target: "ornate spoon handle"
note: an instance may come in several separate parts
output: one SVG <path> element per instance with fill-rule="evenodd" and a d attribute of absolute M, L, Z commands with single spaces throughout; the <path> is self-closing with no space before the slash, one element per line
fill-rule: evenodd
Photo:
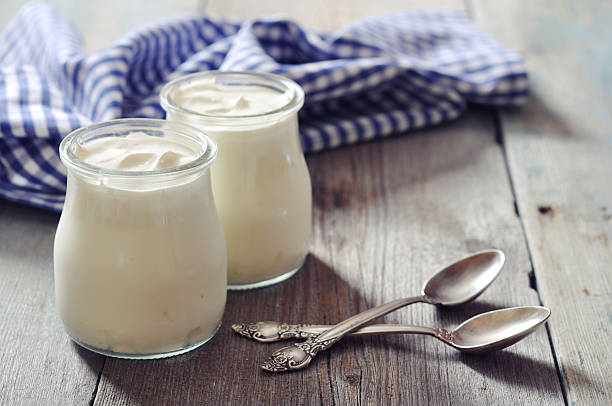
<path fill-rule="evenodd" d="M 315 337 L 334 326 L 332 325 L 289 324 L 270 321 L 238 324 L 231 325 L 235 332 L 241 335 L 257 341 L 267 343 L 287 340 L 293 338 L 306 338 Z M 376 324 L 363 327 L 349 334 L 351 336 L 359 336 L 389 334 L 423 334 L 436 335 L 441 329 L 395 324 Z"/>
<path fill-rule="evenodd" d="M 273 372 L 278 372 L 301 369 L 308 365 L 318 352 L 329 348 L 344 336 L 361 327 L 373 320 L 400 308 L 418 302 L 430 302 L 425 296 L 417 296 L 417 297 L 398 299 L 365 311 L 349 318 L 337 324 L 331 328 L 316 336 L 309 338 L 305 341 L 288 347 L 282 348 L 274 352 L 268 360 L 262 365 L 262 369 Z"/>
<path fill-rule="evenodd" d="M 257 341 L 266 343 L 273 342 L 295 338 L 308 338 L 318 335 L 333 326 L 312 325 L 294 324 L 282 323 L 270 321 L 261 321 L 263 322 L 232 324 L 232 329 L 237 333 L 241 335 Z"/>

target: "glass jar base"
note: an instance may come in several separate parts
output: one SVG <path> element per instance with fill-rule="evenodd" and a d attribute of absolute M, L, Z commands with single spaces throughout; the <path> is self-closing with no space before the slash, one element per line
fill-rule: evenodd
<path fill-rule="evenodd" d="M 71 338 L 75 343 L 82 347 L 99 354 L 116 358 L 129 359 L 141 359 L 141 360 L 166 358 L 175 356 L 189 352 L 203 345 L 213 338 L 220 328 L 221 326 L 221 320 L 210 335 L 198 342 L 176 350 L 160 353 L 138 354 L 131 354 L 115 352 L 114 351 L 97 348 L 84 343 L 72 337 Z"/>
<path fill-rule="evenodd" d="M 228 283 L 227 289 L 233 291 L 246 290 L 258 288 L 274 285 L 284 281 L 288 279 L 297 273 L 301 269 L 305 262 L 306 256 L 298 263 L 296 267 L 280 275 L 261 281 L 251 283 L 239 284 L 234 284 Z"/>

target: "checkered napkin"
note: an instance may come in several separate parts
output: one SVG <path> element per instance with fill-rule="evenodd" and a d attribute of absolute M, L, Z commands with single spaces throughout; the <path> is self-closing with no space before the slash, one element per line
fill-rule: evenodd
<path fill-rule="evenodd" d="M 287 19 L 257 19 L 243 22 L 194 16 L 164 21 L 135 30 L 106 48 L 86 54 L 73 26 L 50 5 L 30 4 L 24 7 L 0 36 L 0 197 L 58 211 L 62 208 L 67 174 L 58 157 L 58 144 L 71 130 L 90 123 L 122 117 L 165 117 L 158 98 L 161 85 L 184 74 L 208 70 L 253 70 L 278 73 L 296 81 L 305 89 L 306 101 L 300 115 L 300 135 L 305 152 L 318 151 L 435 124 L 456 118 L 466 107 L 467 102 L 498 106 L 522 104 L 527 98 L 527 81 L 524 63 L 518 54 L 504 47 L 472 24 L 465 13 L 456 11 L 406 11 L 363 19 L 334 33 L 318 33 Z"/>

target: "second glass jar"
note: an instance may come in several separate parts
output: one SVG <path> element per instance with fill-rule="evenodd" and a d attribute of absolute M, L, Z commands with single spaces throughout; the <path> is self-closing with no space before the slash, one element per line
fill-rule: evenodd
<path fill-rule="evenodd" d="M 311 230 L 312 195 L 310 178 L 299 139 L 297 114 L 304 101 L 304 92 L 298 84 L 282 76 L 250 72 L 229 72 L 211 71 L 184 76 L 168 83 L 161 91 L 161 103 L 167 115 L 167 120 L 184 122 L 206 132 L 217 142 L 219 150 L 217 159 L 211 170 L 213 193 L 226 238 L 228 258 L 228 289 L 246 289 L 270 285 L 288 279 L 302 266 L 307 255 Z"/>

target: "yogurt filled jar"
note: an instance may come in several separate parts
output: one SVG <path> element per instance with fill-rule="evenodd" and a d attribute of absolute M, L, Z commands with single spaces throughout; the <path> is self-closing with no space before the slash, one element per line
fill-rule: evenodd
<path fill-rule="evenodd" d="M 121 119 L 92 125 L 72 132 L 60 144 L 60 157 L 68 171 L 66 199 L 55 237 L 54 262 L 56 305 L 67 332 L 75 342 L 97 353 L 124 358 L 160 358 L 180 354 L 202 345 L 212 337 L 220 326 L 226 300 L 226 248 L 222 230 L 213 200 L 209 168 L 218 153 L 215 143 L 200 131 L 179 123 L 147 119 Z"/>
<path fill-rule="evenodd" d="M 212 184 L 216 205 L 224 230 L 228 253 L 228 289 L 246 289 L 269 285 L 288 279 L 302 266 L 308 252 L 311 226 L 312 195 L 310 178 L 299 139 L 297 114 L 304 101 L 304 92 L 298 84 L 282 76 L 250 72 L 229 72 L 211 71 L 184 76 L 170 82 L 161 90 L 161 103 L 166 112 L 168 121 L 188 123 L 211 136 L 219 145 L 219 154 L 212 172 Z"/>

